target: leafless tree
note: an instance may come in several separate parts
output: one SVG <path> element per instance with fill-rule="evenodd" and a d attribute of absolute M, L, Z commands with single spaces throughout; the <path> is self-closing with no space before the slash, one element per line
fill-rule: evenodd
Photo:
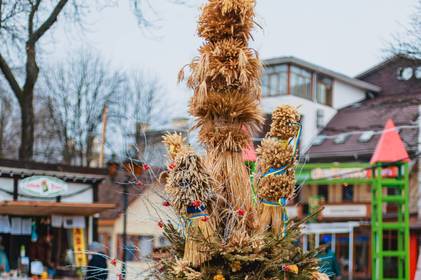
<path fill-rule="evenodd" d="M 100 57 L 89 52 L 81 52 L 76 56 L 63 63 L 50 67 L 45 73 L 45 86 L 47 94 L 43 99 L 50 112 L 52 124 L 57 135 L 57 140 L 61 145 L 63 162 L 69 164 L 76 164 L 86 166 L 90 166 L 95 158 L 95 141 L 98 141 L 98 137 L 101 124 L 102 111 L 106 105 L 109 109 L 109 114 L 111 119 L 115 118 L 117 108 L 122 104 L 119 99 L 123 87 L 124 75 L 116 71 L 112 71 L 108 63 L 102 61 Z"/>
<path fill-rule="evenodd" d="M 147 148 L 149 153 L 153 153 L 153 146 L 155 141 L 153 133 L 150 131 L 156 130 L 167 123 L 171 115 L 166 99 L 163 88 L 160 81 L 156 76 L 148 74 L 144 71 L 134 71 L 126 74 L 126 89 L 124 93 L 126 97 L 121 99 L 126 103 L 121 108 L 121 117 L 124 121 L 119 124 L 122 133 L 125 137 L 124 145 L 128 148 L 132 147 L 132 150 L 128 152 L 134 157 L 140 156 L 145 157 L 145 151 Z M 159 134 L 157 138 L 160 143 L 161 139 Z"/>
<path fill-rule="evenodd" d="M 17 154 L 18 146 L 16 144 L 19 137 L 19 129 L 17 129 L 16 124 L 18 124 L 19 120 L 15 110 L 17 107 L 14 101 L 12 96 L 0 85 L 0 158 L 15 158 Z"/>
<path fill-rule="evenodd" d="M 126 100 L 127 104 L 126 117 L 132 119 L 137 124 L 146 124 L 149 126 L 157 126 L 166 122 L 165 114 L 162 113 L 166 108 L 165 99 L 162 85 L 159 78 L 153 75 L 149 75 L 144 71 L 134 71 L 134 72 L 127 74 L 127 95 L 131 97 Z"/>
<path fill-rule="evenodd" d="M 39 62 L 37 58 L 39 53 L 41 40 L 56 24 L 61 14 L 68 12 L 72 17 L 65 17 L 80 20 L 85 9 L 92 5 L 92 1 L 74 0 L 0 0 L 0 40 L 2 43 L 0 46 L 0 70 L 15 96 L 20 108 L 21 128 L 21 140 L 19 152 L 19 158 L 24 160 L 31 159 L 33 155 L 35 118 L 34 107 L 33 102 L 35 85 L 38 79 L 40 69 Z M 150 25 L 150 21 L 145 17 L 145 6 L 150 6 L 149 0 L 128 0 L 131 4 L 134 12 L 137 17 L 140 24 L 147 27 Z M 19 75 L 14 71 L 15 67 L 24 69 L 23 74 Z M 106 5 L 114 0 L 104 0 L 102 1 L 95 1 Z M 180 0 L 173 0 L 173 2 L 184 2 Z"/>
<path fill-rule="evenodd" d="M 415 10 L 413 14 L 407 27 L 405 32 L 400 34 L 393 36 L 393 41 L 390 48 L 392 54 L 404 55 L 407 57 L 415 59 L 421 59 L 421 0 L 418 0 Z"/>

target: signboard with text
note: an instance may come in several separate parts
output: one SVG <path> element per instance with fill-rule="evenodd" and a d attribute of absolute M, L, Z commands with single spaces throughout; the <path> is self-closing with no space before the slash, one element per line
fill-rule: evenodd
<path fill-rule="evenodd" d="M 319 179 L 332 179 L 353 178 L 357 179 L 362 178 L 372 178 L 372 169 L 350 168 L 316 168 L 311 170 L 310 175 L 308 179 L 318 180 Z M 394 166 L 393 167 L 383 168 L 382 171 L 382 177 L 389 177 L 387 178 L 397 177 L 398 173 L 398 167 Z"/>
<path fill-rule="evenodd" d="M 37 197 L 45 197 L 47 198 L 52 197 L 56 197 L 62 195 L 67 192 L 68 186 L 66 182 L 57 178 L 48 176 L 33 176 L 24 179 L 20 181 L 18 186 L 20 193 Z"/>
<path fill-rule="evenodd" d="M 368 212 L 367 205 L 363 204 L 359 205 L 354 204 L 356 205 L 348 204 L 350 205 L 325 205 L 323 210 L 322 212 L 322 216 L 328 218 L 363 218 L 368 216 Z"/>
<path fill-rule="evenodd" d="M 87 265 L 86 248 L 84 230 L 81 228 L 74 228 L 73 231 L 73 242 L 75 261 L 75 266 L 78 267 L 86 267 Z"/>

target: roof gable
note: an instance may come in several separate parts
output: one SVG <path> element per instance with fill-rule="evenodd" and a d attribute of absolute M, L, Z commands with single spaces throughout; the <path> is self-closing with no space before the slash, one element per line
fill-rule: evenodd
<path fill-rule="evenodd" d="M 389 96 L 392 95 L 412 95 L 421 93 L 421 80 L 416 74 L 421 64 L 421 60 L 412 59 L 401 55 L 396 55 L 369 69 L 356 77 L 357 78 L 369 83 L 380 86 L 382 89 L 379 95 Z M 409 78 L 405 79 L 400 76 L 408 68 L 412 73 Z"/>

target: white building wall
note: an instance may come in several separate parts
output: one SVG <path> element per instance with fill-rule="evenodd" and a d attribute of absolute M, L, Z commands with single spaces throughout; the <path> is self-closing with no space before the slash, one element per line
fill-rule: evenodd
<path fill-rule="evenodd" d="M 284 104 L 291 105 L 297 107 L 299 111 L 303 116 L 303 132 L 301 140 L 302 146 L 302 151 L 305 152 L 313 140 L 317 135 L 319 131 L 316 121 L 317 119 L 317 111 L 321 109 L 324 113 L 324 117 L 323 121 L 325 126 L 337 112 L 334 108 L 320 104 L 318 104 L 312 101 L 294 96 L 289 95 L 285 96 L 266 97 L 262 98 L 261 105 L 264 113 L 269 114 L 279 106 Z"/>
<path fill-rule="evenodd" d="M 335 79 L 333 88 L 332 107 L 316 103 L 315 101 L 309 100 L 295 96 L 289 95 L 269 97 L 263 97 L 261 103 L 264 113 L 269 114 L 280 105 L 285 104 L 296 106 L 302 115 L 304 120 L 303 124 L 302 147 L 302 152 L 305 152 L 309 147 L 314 138 L 316 137 L 320 129 L 317 126 L 317 114 L 318 110 L 323 110 L 323 126 L 329 122 L 337 112 L 337 110 L 363 100 L 365 97 L 365 91 L 355 87 L 336 80 Z"/>
<path fill-rule="evenodd" d="M 13 192 L 13 179 L 5 178 L 0 178 L 0 189 L 3 191 L 0 191 L 0 201 L 13 200 L 13 195 L 12 195 L 7 192 Z"/>
<path fill-rule="evenodd" d="M 338 109 L 340 109 L 350 105 L 357 102 L 362 101 L 365 97 L 365 92 L 362 90 L 353 86 L 344 83 L 340 81 L 335 80 L 333 86 L 333 98 L 332 102 L 333 108 Z"/>
<path fill-rule="evenodd" d="M 63 202 L 74 203 L 92 203 L 93 201 L 93 189 L 91 185 L 86 184 L 72 183 L 68 183 L 68 190 L 66 194 L 71 194 L 76 193 L 80 191 L 85 190 L 85 191 L 69 197 L 63 197 L 61 201 Z"/>
<path fill-rule="evenodd" d="M 175 216 L 172 212 L 170 207 L 164 207 L 162 204 L 164 200 L 162 197 L 164 188 L 151 186 L 134 201 L 129 205 L 127 221 L 127 235 L 150 235 L 155 237 L 155 245 L 158 246 L 158 237 L 162 235 L 162 229 L 157 225 L 160 220 L 166 221 L 171 219 L 174 223 Z M 123 230 L 123 215 L 120 215 L 114 224 L 114 235 L 122 234 Z"/>
<path fill-rule="evenodd" d="M 173 224 L 177 224 L 176 216 L 171 209 L 171 207 L 165 207 L 161 204 L 164 202 L 163 195 L 164 189 L 158 186 L 152 186 L 146 190 L 134 201 L 129 205 L 127 221 L 127 234 L 135 236 L 152 236 L 154 247 L 160 247 L 159 238 L 163 236 L 163 229 L 158 226 L 158 222 L 161 220 L 166 221 L 171 220 Z M 115 221 L 111 228 L 107 226 L 102 226 L 99 228 L 99 232 L 106 232 L 111 234 L 110 251 L 110 258 L 117 258 L 117 237 L 123 233 L 123 215 L 120 215 Z M 128 279 L 138 279 L 141 274 L 146 272 L 150 268 L 151 262 L 137 260 L 136 261 L 128 262 L 127 269 L 127 273 Z M 117 272 L 121 266 L 120 262 L 115 268 Z"/>

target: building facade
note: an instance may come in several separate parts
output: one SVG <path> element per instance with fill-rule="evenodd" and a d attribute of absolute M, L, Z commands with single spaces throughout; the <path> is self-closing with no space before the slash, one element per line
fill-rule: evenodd
<path fill-rule="evenodd" d="M 318 222 L 326 223 L 325 227 L 334 227 L 334 223 L 349 221 L 357 223 L 354 229 L 352 243 L 344 233 L 336 237 L 335 249 L 339 260 L 350 260 L 349 249 L 351 245 L 358 255 L 351 256 L 353 276 L 357 279 L 370 279 L 372 267 L 371 241 L 371 207 L 372 201 L 371 184 L 306 184 L 304 179 L 313 176 L 321 176 L 334 177 L 345 170 L 340 171 L 330 164 L 330 170 L 323 170 L 324 163 L 332 163 L 337 162 L 349 164 L 351 170 L 353 164 L 369 164 L 387 121 L 392 119 L 410 157 L 402 160 L 409 160 L 410 173 L 409 178 L 410 197 L 409 202 L 411 233 L 411 276 L 414 277 L 416 263 L 418 256 L 419 224 L 418 220 L 420 179 L 419 172 L 419 157 L 421 86 L 421 77 L 420 72 L 421 62 L 400 56 L 395 56 L 372 68 L 356 77 L 365 82 L 378 86 L 381 90 L 368 95 L 364 99 L 342 108 L 336 113 L 313 141 L 306 155 L 308 161 L 307 172 L 313 174 L 301 174 L 303 186 L 300 198 L 307 213 L 316 205 L 326 206 Z M 392 231 L 385 231 L 383 243 L 385 250 L 397 250 L 397 240 L 396 233 Z M 383 208 L 383 217 L 387 220 L 396 218 L 400 205 L 395 203 L 384 203 Z M 397 276 L 395 259 L 385 257 L 384 276 L 392 278 Z M 393 196 L 401 196 L 401 191 L 391 188 L 384 191 L 384 195 Z M 351 172 L 348 176 L 362 177 L 366 178 L 371 175 L 364 170 L 362 175 L 357 172 Z M 348 268 L 345 261 L 342 265 L 343 274 L 348 276 Z M 333 234 L 326 234 L 319 237 L 331 239 Z M 391 170 L 386 176 L 395 176 Z"/>
<path fill-rule="evenodd" d="M 273 110 L 281 104 L 287 104 L 297 106 L 302 114 L 303 129 L 302 148 L 303 152 L 307 150 L 313 140 L 322 129 L 336 114 L 341 109 L 354 103 L 364 100 L 366 96 L 380 91 L 379 87 L 364 81 L 352 78 L 342 74 L 294 57 L 282 57 L 278 58 L 263 60 L 264 68 L 262 79 L 262 93 L 263 97 L 261 103 L 262 108 L 267 117 L 268 121 L 266 125 L 270 125 L 270 115 Z M 262 135 L 254 142 L 258 142 L 263 135 Z"/>
<path fill-rule="evenodd" d="M 76 277 L 81 275 L 87 264 L 87 257 L 85 253 L 90 243 L 98 238 L 96 214 L 106 210 L 114 208 L 114 204 L 98 203 L 98 191 L 99 185 L 106 177 L 106 170 L 102 169 L 86 168 L 2 159 L 0 163 L 0 233 L 1 243 L 8 261 L 8 268 L 3 270 L 2 279 L 8 279 L 8 274 L 14 276 L 24 276 L 45 274 L 51 277 Z"/>

